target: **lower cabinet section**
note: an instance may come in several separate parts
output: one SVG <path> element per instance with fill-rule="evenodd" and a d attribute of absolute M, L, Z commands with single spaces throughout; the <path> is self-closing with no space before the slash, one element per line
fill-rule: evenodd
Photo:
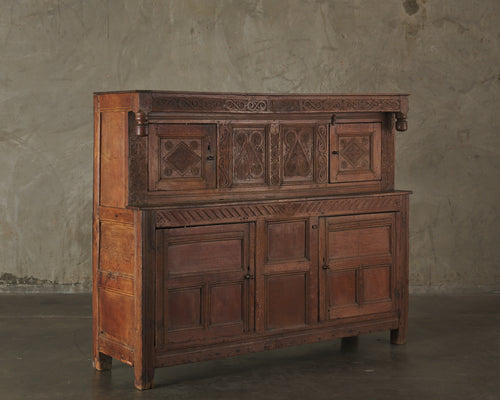
<path fill-rule="evenodd" d="M 205 207 L 123 212 L 102 209 L 99 227 L 101 249 L 95 300 L 98 305 L 94 365 L 99 369 L 110 368 L 110 355 L 134 366 L 137 388 L 150 388 L 155 368 L 380 331 L 391 330 L 391 343 L 404 343 L 406 339 L 408 267 L 408 193 L 283 202 Z"/>
<path fill-rule="evenodd" d="M 156 341 L 158 350 L 166 350 L 179 347 L 215 343 L 255 332 L 273 332 L 302 329 L 336 319 L 396 311 L 395 292 L 397 271 L 396 260 L 396 221 L 394 212 L 343 216 L 276 219 L 259 219 L 255 223 L 225 224 L 178 228 L 157 229 Z"/>

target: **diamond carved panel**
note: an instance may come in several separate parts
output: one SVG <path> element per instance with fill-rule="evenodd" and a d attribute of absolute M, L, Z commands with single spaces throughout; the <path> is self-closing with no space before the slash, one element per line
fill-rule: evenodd
<path fill-rule="evenodd" d="M 265 159 L 265 127 L 254 127 L 252 128 L 234 128 L 233 133 L 233 139 L 234 143 L 233 150 L 233 182 L 236 184 L 244 184 L 265 183 L 266 164 Z"/>
<path fill-rule="evenodd" d="M 160 174 L 161 178 L 191 177 L 201 177 L 202 169 L 201 163 L 202 157 L 202 146 L 201 139 L 192 138 L 187 140 L 179 139 L 162 139 L 160 142 L 161 149 Z"/>
<path fill-rule="evenodd" d="M 349 138 L 345 137 L 340 139 L 339 144 L 340 167 L 340 171 L 353 170 L 366 170 L 370 168 L 370 142 L 369 137 L 365 136 L 363 137 L 353 137 Z"/>

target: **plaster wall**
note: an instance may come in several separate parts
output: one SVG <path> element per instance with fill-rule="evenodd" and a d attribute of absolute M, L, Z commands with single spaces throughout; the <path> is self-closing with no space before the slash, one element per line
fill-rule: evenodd
<path fill-rule="evenodd" d="M 92 151 L 92 92 L 97 91 L 135 89 L 271 92 L 410 92 L 409 131 L 397 135 L 397 188 L 414 190 L 411 202 L 411 287 L 413 292 L 471 292 L 498 289 L 500 262 L 500 4 L 499 0 L 233 0 L 186 0 L 180 1 L 120 0 L 4 0 L 0 2 L 0 274 L 0 289 L 54 287 L 58 290 L 89 290 L 91 275 Z"/>

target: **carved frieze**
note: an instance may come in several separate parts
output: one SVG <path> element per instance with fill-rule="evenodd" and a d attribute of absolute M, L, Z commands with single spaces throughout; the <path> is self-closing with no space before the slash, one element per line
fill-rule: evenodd
<path fill-rule="evenodd" d="M 156 227 L 168 227 L 194 225 L 208 223 L 226 223 L 244 221 L 251 221 L 263 217 L 288 217 L 318 215 L 338 215 L 343 213 L 374 212 L 397 210 L 400 206 L 400 195 L 389 195 L 385 196 L 332 199 L 264 203 L 260 204 L 249 204 L 202 207 L 181 208 L 156 211 Z"/>
<path fill-rule="evenodd" d="M 284 98 L 276 96 L 255 95 L 251 96 L 225 95 L 221 97 L 213 95 L 155 94 L 152 99 L 152 108 L 156 111 L 203 112 L 259 113 L 306 112 L 337 112 L 368 111 L 399 112 L 401 108 L 401 103 L 399 98 L 393 96 L 375 95 L 354 96 L 334 95 L 322 97 L 302 95 L 291 98 Z"/>

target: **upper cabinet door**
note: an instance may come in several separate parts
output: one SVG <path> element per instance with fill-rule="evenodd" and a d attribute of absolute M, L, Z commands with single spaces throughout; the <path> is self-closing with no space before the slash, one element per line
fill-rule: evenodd
<path fill-rule="evenodd" d="M 149 191 L 166 190 L 195 189 L 204 189 L 215 188 L 216 180 L 216 124 L 157 124 L 151 126 L 149 138 Z"/>
<path fill-rule="evenodd" d="M 381 180 L 381 124 L 376 122 L 372 123 L 346 123 L 336 124 L 330 135 L 330 183 Z"/>

